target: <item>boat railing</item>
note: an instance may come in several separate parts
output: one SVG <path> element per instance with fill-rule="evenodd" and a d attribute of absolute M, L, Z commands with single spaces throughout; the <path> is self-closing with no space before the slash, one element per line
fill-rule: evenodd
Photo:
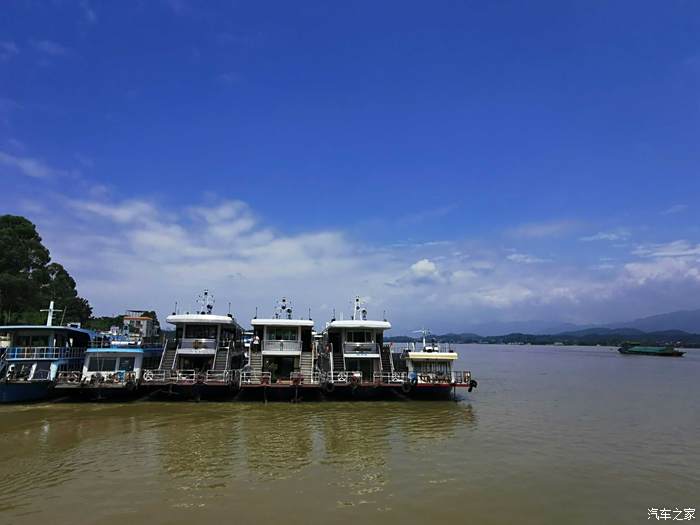
<path fill-rule="evenodd" d="M 82 371 L 62 371 L 57 374 L 56 383 L 59 384 L 80 384 L 82 379 Z"/>
<path fill-rule="evenodd" d="M 232 379 L 234 376 L 233 371 L 229 370 L 208 370 L 203 381 L 207 384 L 219 384 L 223 385 L 230 384 Z"/>
<path fill-rule="evenodd" d="M 326 381 L 330 378 L 330 382 L 335 383 L 343 384 L 358 383 L 362 383 L 363 379 L 363 375 L 361 371 L 335 371 L 331 374 L 327 374 Z"/>
<path fill-rule="evenodd" d="M 175 370 L 172 378 L 176 383 L 183 384 L 193 384 L 198 382 L 198 376 L 200 375 L 196 370 L 190 369 L 184 370 Z"/>
<path fill-rule="evenodd" d="M 301 352 L 301 341 L 287 340 L 264 340 L 262 346 L 262 351 L 267 352 Z"/>
<path fill-rule="evenodd" d="M 381 354 L 381 348 L 378 343 L 368 342 L 363 343 L 345 342 L 343 345 L 343 354 Z"/>
<path fill-rule="evenodd" d="M 271 384 L 271 372 L 249 371 L 243 371 L 240 375 L 240 383 L 244 385 L 248 385 Z"/>
<path fill-rule="evenodd" d="M 395 371 L 396 372 L 376 372 L 373 377 L 375 383 L 394 384 L 402 384 L 407 381 L 407 373 Z"/>
<path fill-rule="evenodd" d="M 6 359 L 13 360 L 18 360 L 71 359 L 82 359 L 86 349 L 73 347 L 11 347 L 6 350 Z"/>
<path fill-rule="evenodd" d="M 472 375 L 471 371 L 453 371 L 452 376 L 453 382 L 459 384 L 470 384 L 472 379 Z"/>
<path fill-rule="evenodd" d="M 101 371 L 89 372 L 83 375 L 81 382 L 83 385 L 87 386 L 116 385 L 124 385 L 136 382 L 136 373 L 132 371 L 121 371 Z"/>
<path fill-rule="evenodd" d="M 172 380 L 172 374 L 171 370 L 160 369 L 150 370 L 152 369 L 147 369 L 142 372 L 141 381 L 146 384 L 169 384 Z"/>

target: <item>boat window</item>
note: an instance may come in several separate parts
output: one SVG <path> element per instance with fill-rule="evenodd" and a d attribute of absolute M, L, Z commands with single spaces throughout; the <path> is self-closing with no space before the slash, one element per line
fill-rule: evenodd
<path fill-rule="evenodd" d="M 128 371 L 126 372 L 133 371 L 134 369 L 135 357 L 121 357 L 119 360 L 119 370 Z"/>
<path fill-rule="evenodd" d="M 421 373 L 450 373 L 451 364 L 449 362 L 441 361 L 418 361 L 414 363 L 414 371 Z"/>
<path fill-rule="evenodd" d="M 21 347 L 27 347 L 31 346 L 31 337 L 27 335 L 15 335 L 15 342 L 14 346 Z"/>
<path fill-rule="evenodd" d="M 48 347 L 49 345 L 49 338 L 48 334 L 44 335 L 35 335 L 31 337 L 31 342 L 30 346 L 37 347 Z"/>
<path fill-rule="evenodd" d="M 217 325 L 205 325 L 189 324 L 185 326 L 185 339 L 215 339 L 217 335 Z"/>
<path fill-rule="evenodd" d="M 346 341 L 353 343 L 369 343 L 373 342 L 372 332 L 370 331 L 353 330 L 347 332 Z"/>
<path fill-rule="evenodd" d="M 269 327 L 267 331 L 267 339 L 274 341 L 296 341 L 298 338 L 297 327 Z"/>
<path fill-rule="evenodd" d="M 88 365 L 88 371 L 95 372 L 112 371 L 116 371 L 117 358 L 90 357 Z"/>

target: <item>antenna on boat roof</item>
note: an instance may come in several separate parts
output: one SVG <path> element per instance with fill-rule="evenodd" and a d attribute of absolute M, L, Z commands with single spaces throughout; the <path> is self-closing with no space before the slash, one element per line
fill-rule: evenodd
<path fill-rule="evenodd" d="M 62 310 L 54 308 L 54 302 L 55 301 L 51 300 L 48 309 L 43 309 L 39 311 L 43 312 L 47 312 L 47 315 L 46 326 L 53 326 L 53 319 L 54 313 L 58 311 L 62 311 Z"/>
<path fill-rule="evenodd" d="M 174 313 L 172 314 L 177 315 L 178 313 L 178 303 L 179 302 L 175 301 L 175 306 Z"/>
<path fill-rule="evenodd" d="M 336 311 L 334 307 L 333 309 L 332 320 L 331 320 L 332 322 L 336 320 Z"/>
<path fill-rule="evenodd" d="M 309 314 L 309 320 L 312 320 L 311 313 L 311 309 L 310 306 L 308 310 Z"/>
<path fill-rule="evenodd" d="M 230 316 L 231 312 L 231 303 L 229 300 L 228 305 L 228 313 Z"/>
<path fill-rule="evenodd" d="M 257 319 L 258 315 L 258 308 L 256 305 L 255 310 L 255 314 L 254 319 Z"/>
<path fill-rule="evenodd" d="M 386 310 L 383 310 L 383 320 L 385 321 L 387 320 L 386 315 Z"/>
<path fill-rule="evenodd" d="M 62 314 L 60 325 L 61 326 L 65 325 L 64 324 L 65 314 L 66 313 L 65 309 L 63 309 Z"/>
<path fill-rule="evenodd" d="M 214 296 L 210 294 L 208 289 L 205 288 L 198 298 L 198 301 L 200 308 L 198 308 L 200 314 L 211 314 L 212 312 L 215 301 Z"/>

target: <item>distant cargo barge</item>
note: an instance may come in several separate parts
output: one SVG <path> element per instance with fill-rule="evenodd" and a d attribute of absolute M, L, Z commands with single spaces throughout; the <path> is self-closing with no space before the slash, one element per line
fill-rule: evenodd
<path fill-rule="evenodd" d="M 669 357 L 681 357 L 686 353 L 676 349 L 672 346 L 659 347 L 651 346 L 628 345 L 630 344 L 618 348 L 618 350 L 621 354 L 632 355 L 662 356 Z"/>

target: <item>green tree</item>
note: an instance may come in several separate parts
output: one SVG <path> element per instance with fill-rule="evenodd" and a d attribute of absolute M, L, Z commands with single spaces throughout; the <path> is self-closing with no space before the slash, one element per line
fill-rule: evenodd
<path fill-rule="evenodd" d="M 65 310 L 62 316 L 66 322 L 75 321 L 86 322 L 93 311 L 87 300 L 78 296 L 75 282 L 62 265 L 50 262 L 50 255 L 48 250 L 43 244 L 34 224 L 24 217 L 5 215 L 0 217 L 0 317 L 5 322 L 25 322 L 34 323 L 43 322 L 45 316 L 38 311 L 47 306 L 49 301 L 54 300 L 57 308 Z"/>

